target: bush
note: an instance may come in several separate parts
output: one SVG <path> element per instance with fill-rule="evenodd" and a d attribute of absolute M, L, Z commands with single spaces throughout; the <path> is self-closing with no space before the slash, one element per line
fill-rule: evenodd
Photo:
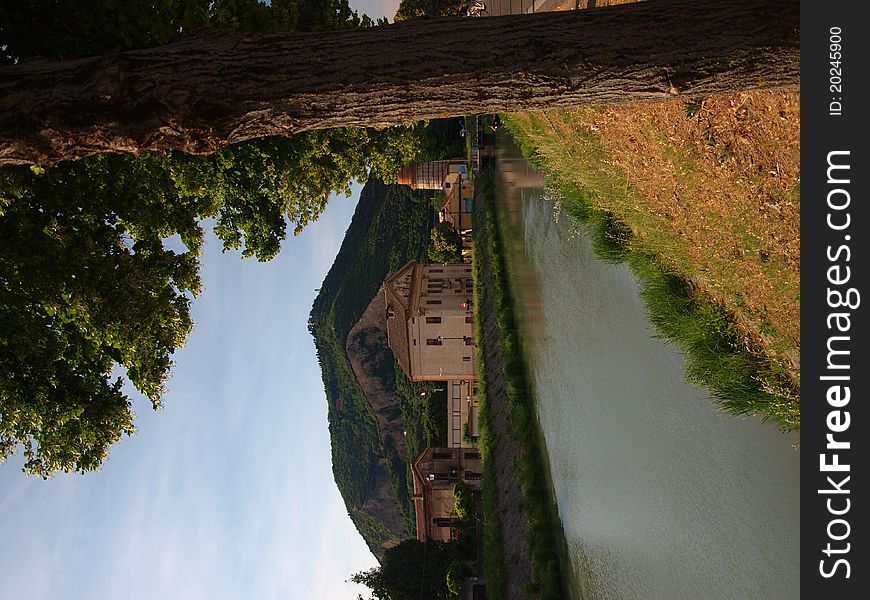
<path fill-rule="evenodd" d="M 464 578 L 468 572 L 468 568 L 460 561 L 455 560 L 449 564 L 446 574 L 446 578 L 447 588 L 452 597 L 458 596 L 462 588 Z"/>
<path fill-rule="evenodd" d="M 464 482 L 460 480 L 454 487 L 453 491 L 456 515 L 461 521 L 474 514 L 473 490 Z"/>
<path fill-rule="evenodd" d="M 431 233 L 431 243 L 429 247 L 428 256 L 432 261 L 440 263 L 456 263 L 461 262 L 461 253 L 462 247 L 461 237 L 450 222 L 444 221 L 432 228 Z"/>
<path fill-rule="evenodd" d="M 471 435 L 469 423 L 464 423 L 462 430 L 462 439 L 467 443 L 476 446 L 477 442 L 477 436 L 473 436 Z"/>

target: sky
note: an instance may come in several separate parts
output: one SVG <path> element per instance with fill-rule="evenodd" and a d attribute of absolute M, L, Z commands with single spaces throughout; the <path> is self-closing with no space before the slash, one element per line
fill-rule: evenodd
<path fill-rule="evenodd" d="M 210 234 L 205 247 L 202 272 L 204 291 L 191 305 L 196 328 L 178 353 L 162 411 L 154 412 L 144 398 L 135 399 L 137 433 L 115 445 L 101 471 L 84 475 L 61 474 L 48 481 L 22 475 L 20 456 L 0 466 L 0 597 L 38 599 L 128 599 L 353 598 L 365 589 L 346 582 L 352 573 L 377 565 L 350 520 L 332 477 L 325 394 L 307 321 L 314 297 L 337 252 L 355 208 L 360 186 L 355 184 L 352 198 L 333 198 L 322 217 L 297 237 L 288 239 L 278 257 L 267 264 L 241 259 L 237 252 L 222 254 L 219 242 Z"/>
<path fill-rule="evenodd" d="M 138 433 L 117 443 L 99 473 L 58 475 L 47 481 L 22 475 L 20 455 L 0 466 L 0 597 L 34 600 L 167 599 L 355 599 L 367 589 L 346 581 L 352 574 L 377 564 L 350 520 L 332 476 L 325 393 L 307 320 L 314 297 L 335 257 L 351 219 L 362 186 L 354 184 L 352 198 L 333 198 L 321 218 L 298 236 L 286 240 L 279 256 L 267 263 L 241 259 L 237 252 L 222 254 L 220 243 L 209 233 L 202 261 L 203 293 L 191 304 L 195 327 L 185 346 L 174 355 L 175 364 L 162 411 L 156 411 L 132 389 Z M 375 18 L 394 15 L 399 0 L 351 0 L 352 7 Z"/>
<path fill-rule="evenodd" d="M 383 16 L 387 16 L 391 22 L 399 5 L 399 0 L 350 0 L 349 5 L 361 14 L 366 14 L 375 19 Z"/>

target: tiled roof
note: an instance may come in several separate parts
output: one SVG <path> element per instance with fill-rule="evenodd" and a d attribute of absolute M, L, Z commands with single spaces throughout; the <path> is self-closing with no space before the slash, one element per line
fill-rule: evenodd
<path fill-rule="evenodd" d="M 410 360 L 410 345 L 408 335 L 408 321 L 412 307 L 414 295 L 414 269 L 416 262 L 410 261 L 386 278 L 383 285 L 387 314 L 387 327 L 388 343 L 397 360 L 409 379 L 411 375 Z"/>
<path fill-rule="evenodd" d="M 419 470 L 419 463 L 427 453 L 428 449 L 422 451 L 413 463 L 411 468 L 412 472 L 414 500 L 415 504 L 415 518 L 418 540 L 425 541 L 429 538 L 427 528 L 428 520 L 426 506 L 426 499 L 425 495 L 426 485 Z"/>
<path fill-rule="evenodd" d="M 411 377 L 410 358 L 410 350 L 408 336 L 407 320 L 404 316 L 404 311 L 396 311 L 394 316 L 390 317 L 388 312 L 387 327 L 388 343 L 396 359 L 409 378 Z"/>

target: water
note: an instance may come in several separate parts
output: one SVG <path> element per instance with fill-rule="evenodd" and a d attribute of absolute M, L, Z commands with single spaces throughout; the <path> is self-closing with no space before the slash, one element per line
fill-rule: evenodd
<path fill-rule="evenodd" d="M 542 431 L 550 461 L 554 492 L 579 593 L 584 600 L 605 599 L 632 600 L 797 599 L 799 595 L 799 435 L 786 435 L 756 418 L 737 418 L 720 412 L 705 390 L 684 383 L 683 357 L 672 347 L 653 337 L 638 296 L 638 285 L 625 268 L 596 261 L 587 239 L 565 219 L 554 220 L 553 204 L 541 193 L 539 176 L 522 161 L 501 161 L 504 221 L 509 223 L 506 237 L 511 243 L 511 269 L 520 306 L 524 349 L 532 371 Z"/>

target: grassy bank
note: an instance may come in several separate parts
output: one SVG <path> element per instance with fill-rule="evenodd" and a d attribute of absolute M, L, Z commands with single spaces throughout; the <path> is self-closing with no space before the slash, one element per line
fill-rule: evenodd
<path fill-rule="evenodd" d="M 520 498 L 520 507 L 513 508 L 522 512 L 525 524 L 524 542 L 531 569 L 531 578 L 522 591 L 535 598 L 554 599 L 564 597 L 557 548 L 561 526 L 549 491 L 533 397 L 520 347 L 515 313 L 508 283 L 503 246 L 495 210 L 495 190 L 492 174 L 486 174 L 483 181 L 485 203 L 482 211 L 477 210 L 475 266 L 477 319 L 477 337 L 485 348 L 479 353 L 482 397 L 481 448 L 485 465 L 484 482 L 484 508 L 486 516 L 485 563 L 487 581 L 495 597 L 506 597 L 506 569 L 515 567 L 506 563 L 504 535 L 498 517 L 507 509 L 498 501 L 496 449 L 510 437 L 513 474 Z M 496 405 L 507 410 L 508 431 L 495 431 L 493 410 Z M 499 386 L 492 385 L 493 373 L 498 380 Z M 493 315 L 497 326 L 492 328 Z M 490 327 L 483 326 L 489 319 Z"/>
<path fill-rule="evenodd" d="M 494 455 L 494 447 L 499 436 L 493 429 L 492 420 L 493 409 L 487 392 L 486 371 L 483 358 L 483 351 L 476 354 L 478 378 L 478 395 L 480 406 L 478 447 L 481 453 L 483 467 L 482 500 L 485 518 L 484 537 L 484 569 L 489 593 L 495 598 L 506 598 L 506 582 L 505 565 L 498 505 L 498 495 L 496 487 L 496 473 Z M 473 253 L 473 277 L 475 306 L 477 307 L 475 325 L 475 340 L 484 340 L 484 330 L 480 307 L 493 304 L 488 285 L 484 285 L 480 271 L 482 258 L 478 253 L 484 251 L 481 243 L 477 252 Z M 478 243 L 483 241 L 485 234 L 479 226 L 475 234 Z"/>
<path fill-rule="evenodd" d="M 597 256 L 612 263 L 625 262 L 639 280 L 650 321 L 661 337 L 679 346 L 686 358 L 687 381 L 706 387 L 726 410 L 736 414 L 757 414 L 776 419 L 784 430 L 799 428 L 799 236 L 795 223 L 800 202 L 785 158 L 781 157 L 781 176 L 757 173 L 762 159 L 748 157 L 732 160 L 738 150 L 722 142 L 724 128 L 715 129 L 716 114 L 698 115 L 713 102 L 699 99 L 695 105 L 648 109 L 656 113 L 639 117 L 633 112 L 583 110 L 514 115 L 503 118 L 527 157 L 543 170 L 563 212 L 587 227 Z M 627 136 L 622 147 L 607 146 L 604 133 Z M 695 131 L 709 137 L 702 149 L 687 142 Z M 632 121 L 630 134 L 622 121 Z M 754 165 L 750 173 L 744 163 Z"/>

